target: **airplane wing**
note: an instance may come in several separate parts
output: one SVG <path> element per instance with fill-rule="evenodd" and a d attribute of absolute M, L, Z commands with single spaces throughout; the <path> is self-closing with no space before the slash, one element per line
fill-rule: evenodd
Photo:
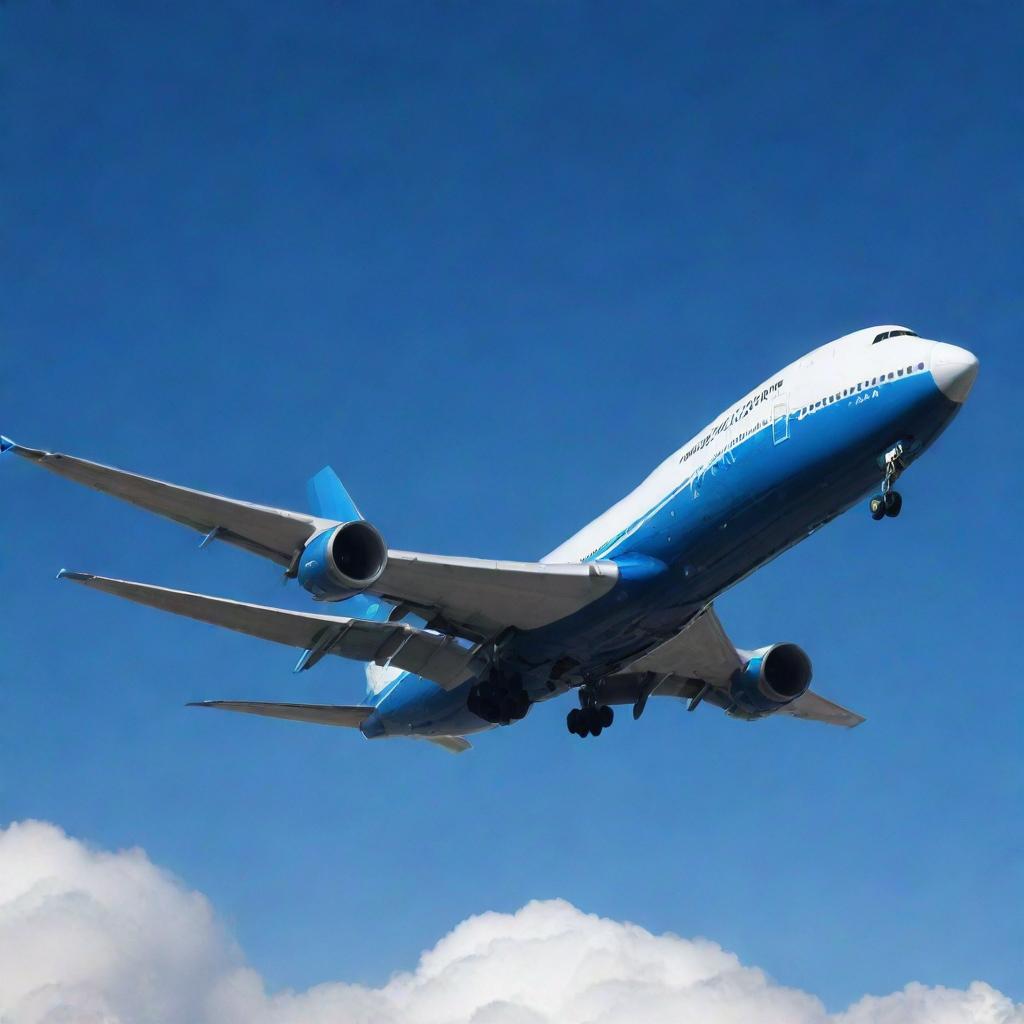
<path fill-rule="evenodd" d="M 553 564 L 464 558 L 391 550 L 382 577 L 367 591 L 415 612 L 447 631 L 479 640 L 492 638 L 507 628 L 534 629 L 572 614 L 610 590 L 619 578 L 615 563 Z M 335 520 L 244 502 L 175 485 L 62 454 L 27 448 L 0 436 L 0 452 L 9 451 L 59 475 L 121 499 L 290 568 L 296 563 L 300 552 L 314 535 L 337 525 Z"/>
<path fill-rule="evenodd" d="M 436 617 L 440 625 L 479 639 L 491 638 L 507 628 L 535 629 L 572 614 L 609 591 L 618 580 L 618 567 L 612 562 L 552 564 L 478 559 L 389 550 L 386 569 L 370 591 L 397 604 L 406 604 L 430 621 Z"/>
<path fill-rule="evenodd" d="M 674 637 L 622 669 L 622 674 L 652 672 L 663 676 L 651 693 L 660 696 L 692 697 L 695 693 L 694 681 L 706 682 L 717 688 L 727 689 L 734 673 L 743 668 L 744 660 L 727 635 L 712 605 L 708 606 Z M 855 727 L 865 721 L 863 717 L 808 690 L 800 697 L 779 709 L 777 713 L 849 728 Z"/>
<path fill-rule="evenodd" d="M 312 516 L 235 500 L 171 484 L 63 454 L 28 448 L 0 437 L 0 451 L 10 451 L 54 473 L 101 492 L 106 493 L 208 535 L 216 529 L 216 538 L 272 560 L 284 566 L 290 565 L 296 551 L 301 550 L 314 534 L 335 524 L 331 521 Z"/>
<path fill-rule="evenodd" d="M 728 637 L 712 606 L 708 606 L 685 626 L 678 634 L 622 669 L 622 673 L 649 672 L 673 675 L 685 679 L 701 680 L 715 686 L 727 687 L 735 671 L 742 669 L 744 664 L 737 650 Z M 664 692 L 660 687 L 656 692 Z"/>
<path fill-rule="evenodd" d="M 307 651 L 298 668 L 308 668 L 327 653 L 360 661 L 392 665 L 436 682 L 445 689 L 454 689 L 473 676 L 473 651 L 461 645 L 450 636 L 416 628 L 403 623 L 391 623 L 290 611 L 87 574 L 62 571 L 61 577 L 148 606 Z"/>

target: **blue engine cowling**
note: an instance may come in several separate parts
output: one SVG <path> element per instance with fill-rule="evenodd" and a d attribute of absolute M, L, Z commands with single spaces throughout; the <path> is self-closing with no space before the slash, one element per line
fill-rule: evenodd
<path fill-rule="evenodd" d="M 319 601 L 342 601 L 364 591 L 379 579 L 387 564 L 387 546 L 378 530 L 365 520 L 356 520 L 339 525 L 318 535 L 306 546 L 299 561 L 296 575 L 301 585 Z"/>
<path fill-rule="evenodd" d="M 756 717 L 770 713 L 798 698 L 808 689 L 812 678 L 812 667 L 809 657 L 798 645 L 791 643 L 780 643 L 751 652 L 744 668 L 734 679 L 731 689 L 731 695 L 738 712 Z"/>

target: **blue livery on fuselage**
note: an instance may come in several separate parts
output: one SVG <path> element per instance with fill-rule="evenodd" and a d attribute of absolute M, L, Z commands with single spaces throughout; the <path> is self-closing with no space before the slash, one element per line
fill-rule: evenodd
<path fill-rule="evenodd" d="M 511 639 L 504 659 L 521 673 L 533 702 L 565 691 L 569 686 L 552 682 L 553 667 L 569 658 L 578 677 L 598 679 L 673 636 L 721 593 L 880 487 L 885 452 L 902 443 L 904 467 L 926 450 L 958 413 L 977 371 L 977 359 L 964 349 L 921 339 L 902 328 L 871 328 L 832 342 L 772 377 L 755 393 L 767 393 L 768 416 L 760 416 L 752 430 L 683 480 L 584 557 L 613 559 L 623 571 L 610 593 L 570 616 L 542 628 L 518 633 Z M 413 733 L 466 734 L 488 727 L 465 707 L 473 681 L 447 693 L 430 681 L 403 674 L 373 698 L 377 710 L 362 727 L 368 735 Z"/>

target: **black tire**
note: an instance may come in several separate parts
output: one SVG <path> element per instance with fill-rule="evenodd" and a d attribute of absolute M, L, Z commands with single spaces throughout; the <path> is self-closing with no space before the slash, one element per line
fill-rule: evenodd
<path fill-rule="evenodd" d="M 597 725 L 592 726 L 590 732 L 595 737 L 600 736 L 603 727 L 599 724 L 595 724 Z"/>
<path fill-rule="evenodd" d="M 885 498 L 879 494 L 871 498 L 869 506 L 871 514 L 873 520 L 878 521 L 882 519 L 885 515 Z"/>
<path fill-rule="evenodd" d="M 600 727 L 607 728 L 612 725 L 614 718 L 614 713 L 611 707 L 606 705 L 599 708 L 598 719 Z"/>
<path fill-rule="evenodd" d="M 902 508 L 902 497 L 900 493 L 895 491 L 891 491 L 886 494 L 884 512 L 886 516 L 895 518 L 899 515 Z"/>
<path fill-rule="evenodd" d="M 582 736 L 585 734 L 581 731 L 583 727 L 583 717 L 580 709 L 576 708 L 570 711 L 567 716 L 567 727 L 569 732 L 575 735 Z"/>

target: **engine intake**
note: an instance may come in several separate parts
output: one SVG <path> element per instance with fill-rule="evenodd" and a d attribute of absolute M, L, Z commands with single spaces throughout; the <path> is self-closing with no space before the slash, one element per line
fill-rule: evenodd
<path fill-rule="evenodd" d="M 297 572 L 298 581 L 319 601 L 342 601 L 365 590 L 379 579 L 387 565 L 387 545 L 377 529 L 364 520 L 355 520 L 338 526 L 315 536 L 302 553 Z"/>
<path fill-rule="evenodd" d="M 791 643 L 780 643 L 753 652 L 743 670 L 736 679 L 732 688 L 732 696 L 739 708 L 748 713 L 759 714 L 769 713 L 801 696 L 809 687 L 813 674 L 810 659 L 798 645 Z"/>

